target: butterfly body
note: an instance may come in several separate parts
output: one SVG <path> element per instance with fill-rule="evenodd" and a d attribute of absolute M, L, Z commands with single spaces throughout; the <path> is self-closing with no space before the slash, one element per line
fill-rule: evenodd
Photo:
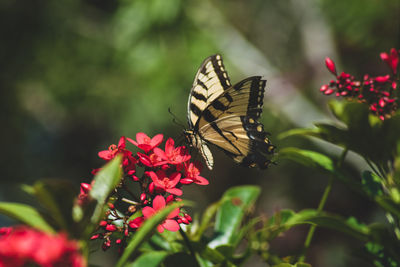
<path fill-rule="evenodd" d="M 270 159 L 274 152 L 274 147 L 268 139 L 268 134 L 264 131 L 263 125 L 257 121 L 262 112 L 262 108 L 266 81 L 262 80 L 260 76 L 255 76 L 247 78 L 232 86 L 226 72 L 220 55 L 213 55 L 204 60 L 195 77 L 189 97 L 188 106 L 188 118 L 189 130 L 184 131 L 191 145 L 199 150 L 206 162 L 209 169 L 212 169 L 214 162 L 212 154 L 207 144 L 212 144 L 220 148 L 236 162 L 249 167 L 256 167 L 265 168 L 270 164 Z"/>

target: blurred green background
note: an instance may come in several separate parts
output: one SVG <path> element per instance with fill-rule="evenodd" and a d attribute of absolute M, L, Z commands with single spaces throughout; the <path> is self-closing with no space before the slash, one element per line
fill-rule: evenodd
<path fill-rule="evenodd" d="M 279 147 L 294 146 L 312 149 L 335 156 L 339 150 L 311 140 L 299 139 L 277 140 L 276 136 L 283 131 L 297 127 L 312 126 L 313 122 L 332 119 L 326 108 L 326 102 L 331 98 L 320 95 L 319 86 L 333 78 L 324 67 L 324 57 L 333 57 L 338 67 L 359 77 L 366 72 L 374 75 L 385 74 L 389 69 L 379 60 L 379 53 L 400 46 L 400 0 L 351 0 L 347 1 L 327 0 L 247 0 L 216 1 L 150 0 L 125 1 L 99 0 L 60 0 L 56 1 L 34 0 L 1 0 L 0 5 L 0 77 L 1 125 L 0 138 L 2 144 L 0 201 L 24 201 L 17 184 L 31 183 L 40 178 L 65 178 L 77 183 L 91 181 L 90 171 L 104 163 L 97 157 L 97 152 L 116 142 L 123 135 L 134 138 L 136 133 L 142 131 L 152 136 L 158 133 L 177 139 L 182 134 L 182 127 L 172 122 L 168 107 L 186 124 L 187 99 L 194 76 L 203 59 L 212 54 L 221 53 L 232 82 L 237 82 L 248 76 L 261 75 L 268 80 L 262 122 L 272 135 L 271 140 Z M 213 149 L 216 165 L 213 171 L 204 170 L 203 175 L 211 181 L 208 187 L 192 186 L 187 188 L 183 197 L 198 201 L 194 212 L 203 210 L 206 205 L 219 198 L 227 188 L 240 184 L 260 184 L 264 190 L 256 213 L 270 215 L 276 210 L 287 208 L 295 209 L 316 208 L 328 177 L 289 161 L 282 161 L 265 171 L 249 170 L 237 166 L 221 152 Z M 328 230 L 318 229 L 309 252 L 309 262 L 315 266 L 368 266 L 368 262 L 364 262 L 356 257 L 360 244 L 348 237 Z M 337 181 L 325 209 L 345 216 L 354 215 L 362 222 L 384 220 L 383 215 L 372 203 L 350 191 Z M 283 256 L 297 252 L 304 241 L 307 228 L 298 228 L 277 239 L 270 249 Z M 356 156 L 351 155 L 350 169 L 358 170 L 365 168 Z M 247 265 L 264 266 L 255 257 Z M 0 226 L 12 223 L 4 217 L 0 217 Z M 107 258 L 111 253 L 99 253 L 98 257 Z"/>

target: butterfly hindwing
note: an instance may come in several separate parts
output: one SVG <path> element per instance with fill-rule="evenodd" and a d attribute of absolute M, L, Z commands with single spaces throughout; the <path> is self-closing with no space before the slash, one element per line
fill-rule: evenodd
<path fill-rule="evenodd" d="M 262 79 L 258 76 L 245 79 L 227 90 L 203 111 L 202 115 L 198 121 L 198 133 L 204 140 L 219 147 L 237 162 L 247 166 L 257 166 L 261 168 L 267 167 L 270 162 L 270 157 L 273 153 L 274 147 L 270 142 L 264 129 L 262 124 L 257 121 L 262 112 L 264 90 L 266 81 Z"/>
<path fill-rule="evenodd" d="M 226 72 L 220 55 L 213 55 L 204 60 L 195 77 L 190 94 L 188 104 L 188 121 L 190 126 L 193 127 L 196 123 L 203 110 L 215 99 L 224 92 L 224 90 L 230 87 L 231 85 L 230 81 Z"/>
<path fill-rule="evenodd" d="M 214 144 L 239 163 L 249 167 L 257 166 L 261 168 L 265 168 L 269 165 L 271 156 L 274 151 L 274 147 L 269 140 L 262 124 L 258 122 L 258 118 L 261 117 L 266 80 L 262 80 L 260 76 L 249 77 L 232 86 L 223 65 L 221 55 L 214 55 L 205 60 L 196 75 L 189 98 L 188 109 L 188 121 L 191 129 L 185 132 L 190 136 L 191 144 L 198 148 L 205 160 L 209 169 L 213 168 L 213 158 L 207 144 Z"/>

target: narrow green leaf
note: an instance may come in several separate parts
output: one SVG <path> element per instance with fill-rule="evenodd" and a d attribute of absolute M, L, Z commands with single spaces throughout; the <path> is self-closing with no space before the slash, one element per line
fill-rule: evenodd
<path fill-rule="evenodd" d="M 33 186 L 33 195 L 37 198 L 39 203 L 46 209 L 46 215 L 50 216 L 57 224 L 57 228 L 62 229 L 65 231 L 71 232 L 71 227 L 73 223 L 71 211 L 73 206 L 74 200 L 76 197 L 77 193 L 76 189 L 72 183 L 68 180 L 54 179 L 44 179 L 36 182 Z"/>
<path fill-rule="evenodd" d="M 222 203 L 223 202 L 219 201 L 208 206 L 204 213 L 203 214 L 201 222 L 198 229 L 193 235 L 192 241 L 199 241 L 202 236 L 205 230 L 210 226 L 212 218 L 213 218 L 218 210 Z"/>
<path fill-rule="evenodd" d="M 313 151 L 308 150 L 304 150 L 292 147 L 288 147 L 290 148 L 284 148 L 280 150 L 279 155 L 280 158 L 287 158 L 293 160 L 302 164 L 306 166 L 313 167 L 311 168 L 318 167 L 324 169 L 330 172 L 334 172 L 334 164 L 332 160 L 328 157 L 323 154 Z"/>
<path fill-rule="evenodd" d="M 215 248 L 222 245 L 230 245 L 235 238 L 235 235 L 239 234 L 238 230 L 241 223 L 245 214 L 253 205 L 258 197 L 260 193 L 260 188 L 255 186 L 237 186 L 239 187 L 234 187 L 226 191 L 222 199 L 223 202 L 217 213 L 216 218 L 215 229 L 216 237 L 207 245 L 211 248 Z"/>
<path fill-rule="evenodd" d="M 97 200 L 97 204 L 93 214 L 90 221 L 94 224 L 98 223 L 102 216 L 105 203 L 110 194 L 118 184 L 122 176 L 122 173 L 120 165 L 121 163 L 121 156 L 118 156 L 105 165 L 94 178 L 94 183 L 90 192 L 90 197 L 95 200 Z"/>
<path fill-rule="evenodd" d="M 50 233 L 55 233 L 54 229 L 46 222 L 36 209 L 28 205 L 17 203 L 4 202 L 0 202 L 0 213 L 1 213 L 17 220 L 23 223 L 43 231 Z"/>
<path fill-rule="evenodd" d="M 129 242 L 127 246 L 116 265 L 117 267 L 124 266 L 129 257 L 135 250 L 139 248 L 142 243 L 152 234 L 157 225 L 158 225 L 176 208 L 183 205 L 188 205 L 188 202 L 184 201 L 180 201 L 182 202 L 175 203 L 168 205 L 163 209 L 158 212 L 152 217 L 146 220 L 136 233 L 134 234 L 132 238 Z"/>
<path fill-rule="evenodd" d="M 281 133 L 276 137 L 279 139 L 284 139 L 293 136 L 299 136 L 297 135 L 304 136 L 318 136 L 319 134 L 318 128 L 314 128 L 310 129 L 306 128 L 299 128 L 295 129 L 292 129 Z"/>
<path fill-rule="evenodd" d="M 126 264 L 125 266 L 128 267 L 155 267 L 159 266 L 162 262 L 168 255 L 168 253 L 164 251 L 152 251 L 144 253 L 142 255 L 137 258 L 134 262 Z"/>

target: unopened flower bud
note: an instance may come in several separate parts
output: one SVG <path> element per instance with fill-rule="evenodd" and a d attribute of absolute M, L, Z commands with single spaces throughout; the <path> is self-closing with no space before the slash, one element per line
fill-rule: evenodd
<path fill-rule="evenodd" d="M 106 230 L 112 232 L 116 231 L 117 229 L 117 227 L 113 224 L 109 224 L 106 226 Z"/>
<path fill-rule="evenodd" d="M 174 195 L 170 195 L 166 198 L 166 202 L 167 204 L 174 200 Z"/>
<path fill-rule="evenodd" d="M 334 63 L 330 58 L 326 57 L 325 60 L 326 67 L 327 67 L 330 72 L 336 76 L 337 76 L 336 68 Z"/>
<path fill-rule="evenodd" d="M 98 239 L 100 236 L 100 234 L 96 234 L 90 237 L 92 238 L 89 239 L 93 240 Z"/>
<path fill-rule="evenodd" d="M 186 219 L 190 222 L 192 222 L 192 219 L 190 215 L 188 214 L 186 214 L 184 215 Z"/>
<path fill-rule="evenodd" d="M 153 194 L 154 192 L 155 187 L 154 182 L 151 182 L 148 188 L 150 194 Z"/>
<path fill-rule="evenodd" d="M 140 196 L 140 201 L 142 201 L 143 202 L 146 198 L 146 194 L 144 193 L 143 192 Z"/>
<path fill-rule="evenodd" d="M 107 225 L 107 221 L 102 220 L 101 222 L 100 220 L 99 226 L 104 227 Z"/>

